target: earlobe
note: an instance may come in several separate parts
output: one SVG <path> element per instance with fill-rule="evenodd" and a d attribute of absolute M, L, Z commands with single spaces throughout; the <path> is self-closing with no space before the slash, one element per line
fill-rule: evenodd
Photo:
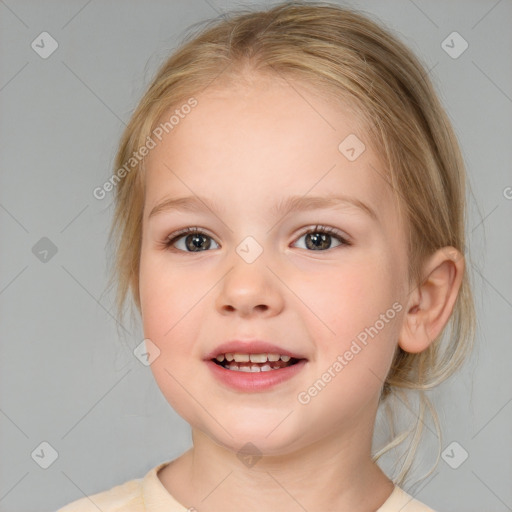
<path fill-rule="evenodd" d="M 463 255 L 456 249 L 452 247 L 445 247 L 435 252 L 425 263 L 422 283 L 411 292 L 404 317 L 401 331 L 399 337 L 399 346 L 405 351 L 411 353 L 419 353 L 427 349 L 428 347 L 441 332 L 450 318 L 462 281 L 465 265 Z"/>

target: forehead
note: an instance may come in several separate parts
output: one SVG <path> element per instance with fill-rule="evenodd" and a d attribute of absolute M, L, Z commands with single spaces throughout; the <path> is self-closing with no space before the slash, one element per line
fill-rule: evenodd
<path fill-rule="evenodd" d="M 229 197 L 239 207 L 249 208 L 248 197 L 254 198 L 254 208 L 260 208 L 267 199 L 270 206 L 275 206 L 276 199 L 285 195 L 324 195 L 336 192 L 353 196 L 372 205 L 375 211 L 388 207 L 393 200 L 378 158 L 371 148 L 360 119 L 349 108 L 328 99 L 325 95 L 301 84 L 282 80 L 261 79 L 208 88 L 196 97 L 198 105 L 180 120 L 151 151 L 146 160 L 146 194 L 145 217 L 156 202 L 171 194 L 177 197 L 195 195 L 212 197 L 213 201 L 224 202 Z M 179 105 L 162 118 L 169 117 Z"/>

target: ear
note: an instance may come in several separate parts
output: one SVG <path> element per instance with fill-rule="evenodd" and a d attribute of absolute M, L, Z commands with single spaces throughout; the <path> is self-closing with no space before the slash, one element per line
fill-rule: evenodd
<path fill-rule="evenodd" d="M 455 247 L 443 247 L 430 256 L 423 266 L 423 279 L 420 285 L 411 292 L 407 305 L 399 338 L 399 346 L 405 351 L 411 353 L 418 353 L 424 351 L 440 333 L 450 318 L 462 281 L 465 265 L 464 256 Z"/>

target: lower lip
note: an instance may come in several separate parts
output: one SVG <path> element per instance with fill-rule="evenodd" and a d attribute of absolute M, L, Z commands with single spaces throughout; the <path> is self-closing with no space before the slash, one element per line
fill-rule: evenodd
<path fill-rule="evenodd" d="M 304 367 L 307 361 L 303 359 L 293 365 L 276 370 L 260 372 L 246 372 L 226 369 L 210 360 L 206 362 L 215 377 L 224 384 L 234 389 L 245 392 L 255 392 L 267 390 L 281 383 L 290 379 L 301 371 Z"/>

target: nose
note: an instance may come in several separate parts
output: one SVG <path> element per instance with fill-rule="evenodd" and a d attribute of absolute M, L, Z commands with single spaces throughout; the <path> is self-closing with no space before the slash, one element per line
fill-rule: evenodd
<path fill-rule="evenodd" d="M 249 317 L 255 315 L 273 316 L 279 314 L 283 307 L 282 285 L 276 276 L 276 272 L 269 269 L 263 257 L 259 257 L 255 262 L 248 263 L 235 254 L 232 268 L 225 276 L 220 287 L 220 291 L 216 298 L 216 308 L 222 314 L 237 314 L 242 317 Z"/>

